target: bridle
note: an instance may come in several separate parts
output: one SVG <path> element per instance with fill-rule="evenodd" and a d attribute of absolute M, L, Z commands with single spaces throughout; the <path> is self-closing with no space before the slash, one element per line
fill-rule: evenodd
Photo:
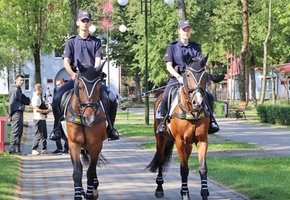
<path fill-rule="evenodd" d="M 204 77 L 206 73 L 204 67 L 197 70 L 189 67 L 187 67 L 183 76 L 184 85 L 182 87 L 180 91 L 181 95 L 178 95 L 178 105 L 181 110 L 182 110 L 183 114 L 181 115 L 186 116 L 187 116 L 187 112 L 188 113 L 193 116 L 194 119 L 197 119 L 205 117 L 205 115 L 200 115 L 205 112 L 203 98 L 205 90 L 205 89 L 201 84 Z M 190 78 L 194 79 L 189 81 L 195 81 L 195 86 L 189 88 L 188 82 Z M 182 94 L 184 98 L 188 108 L 184 108 L 186 107 L 182 105 L 181 98 Z M 199 98 L 202 98 L 197 102 L 195 96 L 200 95 Z"/>
<path fill-rule="evenodd" d="M 96 117 L 100 112 L 100 110 L 104 108 L 100 99 L 101 89 L 100 89 L 99 93 L 99 97 L 97 101 L 92 101 L 92 98 L 95 87 L 101 82 L 101 77 L 97 77 L 92 80 L 89 80 L 85 77 L 79 74 L 78 70 L 77 75 L 74 84 L 74 91 L 76 98 L 79 112 L 77 115 L 77 113 L 70 104 L 68 108 L 74 119 L 73 122 L 77 124 L 82 124 L 82 125 L 91 127 L 92 126 L 106 120 L 106 117 L 102 117 L 98 118 Z M 94 114 L 95 118 L 92 124 L 91 125 L 87 125 L 86 122 L 84 114 L 86 110 L 86 109 L 91 108 L 94 110 Z M 79 85 L 79 81 L 81 81 L 82 82 L 84 86 L 85 92 L 88 98 L 88 100 L 84 102 L 82 102 L 80 97 L 79 90 L 80 86 Z"/>

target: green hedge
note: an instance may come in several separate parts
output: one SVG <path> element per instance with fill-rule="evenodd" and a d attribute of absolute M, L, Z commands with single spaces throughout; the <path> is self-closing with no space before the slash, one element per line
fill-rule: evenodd
<path fill-rule="evenodd" d="M 7 116 L 7 108 L 9 100 L 9 98 L 8 94 L 0 94 L 0 116 Z"/>
<path fill-rule="evenodd" d="M 218 116 L 224 116 L 224 101 L 215 101 L 214 104 L 214 114 Z"/>
<path fill-rule="evenodd" d="M 257 115 L 259 116 L 260 120 L 260 122 L 265 123 L 275 124 L 286 125 L 290 125 L 290 106 L 288 105 L 269 105 L 261 104 L 257 106 Z"/>

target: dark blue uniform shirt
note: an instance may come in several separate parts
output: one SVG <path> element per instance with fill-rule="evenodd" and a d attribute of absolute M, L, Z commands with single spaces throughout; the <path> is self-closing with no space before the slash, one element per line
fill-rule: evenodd
<path fill-rule="evenodd" d="M 173 62 L 173 67 L 177 66 L 181 66 L 185 67 L 186 65 L 186 54 L 187 56 L 188 52 L 191 57 L 195 57 L 200 55 L 202 51 L 201 46 L 197 43 L 193 41 L 189 41 L 188 45 L 185 46 L 180 40 L 176 40 L 178 41 L 171 42 L 168 46 L 166 52 L 165 58 L 165 62 Z"/>
<path fill-rule="evenodd" d="M 89 35 L 88 37 L 84 39 L 82 38 L 78 35 L 69 38 L 66 43 L 64 51 L 63 58 L 66 57 L 71 59 L 71 66 L 76 66 L 77 64 L 77 60 L 79 60 L 83 66 L 95 66 L 95 58 L 97 57 L 101 57 L 102 59 L 102 49 L 101 40 L 93 36 Z"/>

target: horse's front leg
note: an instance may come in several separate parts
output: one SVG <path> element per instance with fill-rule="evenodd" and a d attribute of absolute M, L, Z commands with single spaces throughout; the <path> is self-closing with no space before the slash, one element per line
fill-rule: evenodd
<path fill-rule="evenodd" d="M 197 145 L 198 154 L 199 164 L 199 172 L 201 180 L 201 195 L 203 200 L 207 200 L 209 195 L 207 180 L 207 172 L 206 155 L 208 143 L 206 142 L 198 142 Z"/>
<path fill-rule="evenodd" d="M 80 158 L 81 149 L 80 145 L 79 145 L 75 143 L 69 142 L 70 156 L 73 167 L 73 176 L 75 192 L 74 200 L 82 200 L 82 196 L 84 193 L 83 187 L 82 184 L 82 179 L 83 167 L 81 163 Z"/>
<path fill-rule="evenodd" d="M 95 148 L 91 149 L 90 152 L 90 163 L 89 167 L 87 171 L 87 186 L 86 199 L 98 199 L 99 194 L 98 191 L 99 182 L 97 176 L 97 164 L 99 155 L 101 150 L 102 144 L 95 144 L 94 147 L 98 147 L 97 149 Z"/>
<path fill-rule="evenodd" d="M 182 197 L 182 200 L 188 200 L 190 199 L 188 185 L 188 177 L 189 173 L 188 160 L 192 150 L 192 145 L 188 143 L 188 142 L 178 138 L 177 140 L 176 138 L 176 146 L 178 153 L 178 154 L 180 161 L 180 172 L 182 184 L 180 193 Z"/>

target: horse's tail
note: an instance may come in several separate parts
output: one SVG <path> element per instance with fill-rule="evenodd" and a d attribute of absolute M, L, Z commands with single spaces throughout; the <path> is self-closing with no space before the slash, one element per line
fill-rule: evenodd
<path fill-rule="evenodd" d="M 162 166 L 162 172 L 165 173 L 169 168 L 172 156 L 173 147 L 174 145 L 174 141 L 168 140 L 165 146 L 164 152 L 164 160 Z M 150 163 L 146 168 L 146 169 L 150 168 L 148 169 L 152 172 L 156 172 L 159 167 L 158 154 L 158 152 L 156 152 L 154 157 Z"/>
<path fill-rule="evenodd" d="M 106 165 L 107 161 L 107 160 L 103 154 L 101 152 L 98 158 L 97 166 L 101 167 L 101 165 Z"/>
<path fill-rule="evenodd" d="M 88 165 L 89 167 L 89 163 L 90 159 L 89 154 L 87 150 L 81 150 L 81 154 L 82 160 L 83 165 L 87 167 Z M 101 152 L 98 158 L 97 165 L 97 166 L 106 165 L 107 161 L 107 160 L 103 154 Z"/>
<path fill-rule="evenodd" d="M 88 166 L 89 164 L 90 159 L 89 154 L 87 150 L 82 149 L 81 152 L 82 163 L 84 166 Z"/>

